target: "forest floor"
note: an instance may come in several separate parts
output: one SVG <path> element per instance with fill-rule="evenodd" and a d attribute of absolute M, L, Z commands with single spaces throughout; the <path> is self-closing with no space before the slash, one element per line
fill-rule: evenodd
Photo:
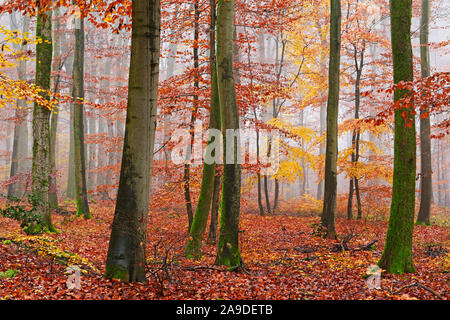
<path fill-rule="evenodd" d="M 249 212 L 241 214 L 240 230 L 241 252 L 245 266 L 243 270 L 230 271 L 223 267 L 214 266 L 215 245 L 205 245 L 203 258 L 196 262 L 184 259 L 183 252 L 187 237 L 187 219 L 182 208 L 177 210 L 160 208 L 150 213 L 148 223 L 147 241 L 148 282 L 135 284 L 106 280 L 102 277 L 113 215 L 113 206 L 92 205 L 93 219 L 86 220 L 70 215 L 53 214 L 53 221 L 60 233 L 40 236 L 25 236 L 16 222 L 0 216 L 0 299 L 226 299 L 267 299 L 271 300 L 304 299 L 449 299 L 450 249 L 449 227 L 447 223 L 430 226 L 415 226 L 413 253 L 417 273 L 401 275 L 383 275 L 378 289 L 369 289 L 367 270 L 377 263 L 382 252 L 387 225 L 387 221 L 337 219 L 336 227 L 340 240 L 327 240 L 313 235 L 320 220 L 318 216 L 286 214 L 265 217 Z M 80 288 L 68 289 L 67 282 L 71 271 L 66 268 L 70 264 L 81 266 Z"/>

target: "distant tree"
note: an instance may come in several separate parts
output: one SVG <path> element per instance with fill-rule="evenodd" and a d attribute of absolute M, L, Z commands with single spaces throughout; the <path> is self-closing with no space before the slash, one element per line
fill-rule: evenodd
<path fill-rule="evenodd" d="M 407 273 L 415 271 L 412 255 L 412 243 L 414 223 L 415 207 L 416 146 L 415 118 L 412 108 L 401 106 L 395 109 L 394 161 L 393 184 L 389 223 L 384 250 L 378 265 L 389 273 Z M 402 81 L 413 81 L 413 60 L 410 34 L 412 11 L 412 0 L 390 0 L 391 39 L 393 60 L 394 83 L 398 84 Z M 398 101 L 412 93 L 406 89 L 397 89 L 394 93 L 394 101 Z"/>
<path fill-rule="evenodd" d="M 26 101 L 22 99 L 17 99 L 17 107 L 15 110 L 15 115 L 16 121 L 14 127 L 14 132 L 12 156 L 11 160 L 10 177 L 13 178 L 17 173 L 29 169 L 29 164 L 27 160 L 28 138 L 28 127 L 26 119 L 27 115 L 26 105 Z M 18 183 L 11 183 L 8 187 L 8 197 L 20 197 L 26 189 Z M 27 61 L 24 59 L 18 62 L 17 71 L 19 80 L 26 81 L 26 73 Z M 22 19 L 22 32 L 24 33 L 29 31 L 30 20 L 29 17 L 23 16 Z M 15 30 L 18 29 L 18 24 L 16 18 L 16 13 L 12 12 L 10 16 L 11 30 Z M 16 45 L 18 50 L 24 52 L 27 48 L 26 43 L 21 45 Z"/>
<path fill-rule="evenodd" d="M 73 74 L 72 95 L 74 100 L 73 107 L 73 126 L 74 144 L 75 184 L 77 211 L 77 216 L 82 216 L 85 218 L 90 218 L 91 216 L 89 209 L 87 193 L 86 176 L 86 155 L 84 139 L 84 116 L 83 112 L 84 89 L 84 52 L 85 48 L 84 43 L 84 20 L 82 16 L 76 19 L 75 40 L 75 48 L 73 66 Z"/>
<path fill-rule="evenodd" d="M 427 111 L 426 109 L 421 109 L 420 126 L 420 148 L 421 166 L 420 203 L 420 207 L 416 223 L 428 225 L 430 224 L 430 210 L 432 198 L 432 164 L 431 153 L 430 124 L 430 117 L 426 115 Z M 420 25 L 420 40 L 421 74 L 422 78 L 430 77 L 430 58 L 428 38 L 429 30 L 429 25 L 430 5 L 429 0 L 422 0 L 422 13 Z"/>
<path fill-rule="evenodd" d="M 331 0 L 330 40 L 329 78 L 329 87 L 327 111 L 326 157 L 325 158 L 325 186 L 323 208 L 321 219 L 321 224 L 326 230 L 327 238 L 335 238 L 335 217 L 337 189 L 337 168 L 338 146 L 338 110 L 339 103 L 340 73 L 341 25 L 341 7 L 340 0 Z"/>

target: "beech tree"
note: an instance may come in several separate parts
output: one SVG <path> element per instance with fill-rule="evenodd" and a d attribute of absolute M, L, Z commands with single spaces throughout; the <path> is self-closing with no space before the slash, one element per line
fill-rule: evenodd
<path fill-rule="evenodd" d="M 231 140 L 227 132 L 231 132 L 235 133 L 239 126 L 239 116 L 236 99 L 233 61 L 234 55 L 233 45 L 234 33 L 235 1 L 219 0 L 218 4 L 217 21 L 217 76 L 219 97 L 221 114 L 221 123 L 223 135 L 223 162 L 222 193 L 220 223 L 220 227 L 216 260 L 216 264 L 223 265 L 233 268 L 243 265 L 239 247 L 239 226 L 240 204 L 241 172 L 241 167 L 238 160 L 240 152 L 240 141 L 239 136 L 235 137 Z"/>
<path fill-rule="evenodd" d="M 86 156 L 84 138 L 84 118 L 83 114 L 84 84 L 84 17 L 76 18 L 75 39 L 75 48 L 73 66 L 73 74 L 72 95 L 74 100 L 73 109 L 73 124 L 74 146 L 74 161 L 75 167 L 74 169 L 77 211 L 77 216 L 82 216 L 85 218 L 90 218 L 91 216 L 88 203 L 86 179 Z"/>
<path fill-rule="evenodd" d="M 26 159 L 27 155 L 28 137 L 28 125 L 26 120 L 27 116 L 26 105 L 26 101 L 22 99 L 17 99 L 17 107 L 15 113 L 16 121 L 14 128 L 13 148 L 11 161 L 10 178 L 14 177 L 19 173 L 29 168 L 29 164 Z M 21 197 L 26 189 L 19 183 L 11 183 L 8 187 L 8 198 L 13 197 Z M 26 73 L 27 61 L 24 59 L 19 62 L 17 67 L 18 79 L 26 81 Z M 22 17 L 22 33 L 28 32 L 30 23 L 30 19 L 27 17 Z M 18 24 L 15 11 L 10 14 L 11 29 L 18 29 Z M 21 51 L 25 51 L 29 47 L 25 44 L 20 45 L 16 45 L 17 49 Z"/>
<path fill-rule="evenodd" d="M 340 79 L 340 54 L 341 32 L 341 9 L 340 0 L 331 0 L 330 40 L 329 78 L 329 88 L 327 110 L 326 156 L 325 159 L 325 186 L 323 208 L 321 219 L 321 224 L 326 230 L 327 237 L 331 238 L 335 238 L 335 218 L 337 190 L 337 168 L 338 146 L 338 115 Z"/>
<path fill-rule="evenodd" d="M 49 202 L 50 170 L 50 118 L 51 110 L 46 106 L 39 105 L 36 101 L 33 111 L 33 146 L 32 169 L 32 184 L 33 208 L 35 212 L 40 218 L 38 225 L 30 232 L 52 231 L 56 231 L 52 223 Z M 42 94 L 49 101 L 49 94 L 51 77 L 52 55 L 52 13 L 50 9 L 44 7 L 44 10 L 40 10 L 37 16 L 36 33 L 36 37 L 42 39 L 36 46 L 36 85 L 43 90 Z"/>
<path fill-rule="evenodd" d="M 202 237 L 205 231 L 215 188 L 216 170 L 216 162 L 208 163 L 204 160 L 203 169 L 203 175 L 201 189 L 190 232 L 190 236 L 186 248 L 186 256 L 190 258 L 198 258 L 202 255 L 200 250 L 201 246 Z M 211 10 L 210 14 L 211 18 L 210 27 L 210 63 L 211 85 L 211 99 L 210 118 L 209 129 L 220 129 L 220 108 L 217 81 L 217 77 L 215 41 L 216 7 L 215 0 L 210 1 Z M 209 139 L 206 154 L 218 152 L 218 150 L 210 150 L 208 148 L 216 137 L 212 136 Z M 211 216 L 213 216 L 213 212 L 211 209 Z M 211 224 L 215 222 L 213 218 Z M 214 155 L 210 155 L 214 158 Z"/>
<path fill-rule="evenodd" d="M 430 224 L 430 210 L 432 198 L 432 170 L 431 147 L 430 131 L 431 127 L 430 120 L 430 116 L 426 114 L 428 110 L 424 108 L 425 109 L 421 109 L 420 126 L 420 156 L 421 160 L 420 191 L 420 207 L 416 223 L 428 225 Z M 430 5 L 429 0 L 422 0 L 422 14 L 420 24 L 420 44 L 421 74 L 422 78 L 430 77 L 430 58 L 428 38 L 429 28 Z"/>
<path fill-rule="evenodd" d="M 161 9 L 159 0 L 132 0 L 132 33 L 127 112 L 125 134 L 119 186 L 106 264 L 105 278 L 118 279 L 129 282 L 142 282 L 146 280 L 145 271 L 145 265 L 146 231 L 152 169 L 154 143 L 155 139 L 159 72 L 160 44 L 160 29 Z"/>
<path fill-rule="evenodd" d="M 389 222 L 384 250 L 378 265 L 389 273 L 407 273 L 415 271 L 412 256 L 412 244 L 415 208 L 416 145 L 415 119 L 413 109 L 399 105 L 396 109 L 395 114 L 394 157 L 394 167 L 392 193 Z M 413 61 L 410 31 L 411 27 L 412 5 L 412 0 L 390 0 L 391 41 L 393 61 L 394 83 L 398 84 L 402 81 L 413 81 Z M 394 93 L 394 101 L 398 101 L 412 93 L 406 89 L 397 89 Z"/>

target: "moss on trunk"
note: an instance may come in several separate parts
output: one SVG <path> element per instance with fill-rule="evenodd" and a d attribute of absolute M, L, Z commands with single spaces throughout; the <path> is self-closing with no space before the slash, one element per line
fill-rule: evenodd
<path fill-rule="evenodd" d="M 52 223 L 51 219 L 49 203 L 49 187 L 50 183 L 49 179 L 50 169 L 50 118 L 51 110 L 45 106 L 42 106 L 35 103 L 33 111 L 33 148 L 32 171 L 32 188 L 33 210 L 40 218 L 41 230 L 46 230 L 51 232 L 56 231 Z M 50 90 L 51 69 L 52 61 L 52 15 L 51 11 L 42 11 L 37 16 L 36 37 L 43 40 L 36 45 L 36 84 L 40 89 L 47 90 L 42 93 L 48 101 L 50 98 L 47 92 Z"/>
<path fill-rule="evenodd" d="M 326 230 L 326 234 L 328 238 L 336 238 L 335 227 L 336 195 L 337 191 L 337 168 L 338 146 L 338 112 L 339 108 L 340 68 L 341 27 L 341 9 L 340 0 L 331 0 L 330 42 L 329 77 L 329 88 L 327 110 L 327 123 L 326 146 L 325 169 L 325 182 L 323 211 L 321 218 L 321 224 Z"/>
<path fill-rule="evenodd" d="M 395 112 L 394 162 L 393 187 L 389 223 L 384 250 L 378 265 L 389 273 L 401 274 L 415 271 L 412 256 L 412 243 L 414 222 L 415 204 L 416 147 L 415 125 L 413 108 L 398 108 Z M 412 53 L 410 33 L 412 9 L 411 0 L 391 0 L 390 4 L 391 20 L 391 35 L 394 71 L 394 83 L 413 80 L 413 74 Z M 394 100 L 397 101 L 410 93 L 406 90 L 396 90 L 394 94 Z M 403 117 L 406 112 L 407 118 Z"/>
<path fill-rule="evenodd" d="M 235 4 L 234 0 L 229 1 L 219 0 L 218 5 L 217 28 L 217 70 L 221 117 L 221 121 L 223 136 L 223 145 L 224 163 L 223 168 L 222 191 L 220 226 L 216 264 L 228 266 L 232 268 L 238 267 L 242 265 L 242 260 L 239 247 L 239 223 L 240 207 L 241 167 L 238 161 L 240 150 L 240 142 L 239 137 L 234 138 L 230 141 L 228 133 L 239 128 L 239 115 L 237 106 L 236 97 L 233 62 L 234 50 L 233 46 L 234 30 Z"/>

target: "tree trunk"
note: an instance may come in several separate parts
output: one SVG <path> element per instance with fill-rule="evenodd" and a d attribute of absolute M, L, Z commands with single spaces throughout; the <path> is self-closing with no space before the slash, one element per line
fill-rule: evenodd
<path fill-rule="evenodd" d="M 32 172 L 32 183 L 33 209 L 40 218 L 40 222 L 34 229 L 29 231 L 33 233 L 38 233 L 44 231 L 54 232 L 56 230 L 52 224 L 49 203 L 49 187 L 50 183 L 49 179 L 50 169 L 49 155 L 50 151 L 50 117 L 51 111 L 45 106 L 40 106 L 35 102 L 33 112 L 33 149 Z M 37 17 L 36 37 L 43 40 L 36 45 L 36 85 L 43 90 L 50 90 L 52 55 L 52 23 L 51 19 L 52 15 L 52 11 L 44 11 L 39 13 Z M 43 93 L 48 101 L 50 97 L 47 93 Z"/>
<path fill-rule="evenodd" d="M 84 18 L 77 18 L 80 27 L 75 30 L 75 49 L 73 67 L 73 80 L 72 95 L 74 100 L 73 107 L 74 116 L 73 117 L 74 153 L 75 175 L 75 181 L 77 212 L 76 216 L 83 216 L 83 218 L 87 219 L 91 217 L 87 196 L 86 173 L 86 155 L 84 139 L 84 107 L 83 103 L 84 97 Z"/>
<path fill-rule="evenodd" d="M 73 124 L 74 120 L 73 119 L 74 113 L 72 103 L 69 108 L 70 108 L 70 116 L 69 120 L 70 124 L 69 139 L 69 146 L 68 169 L 68 177 L 66 191 L 66 197 L 70 199 L 75 199 L 76 195 L 75 194 L 75 174 L 74 151 L 74 138 L 73 131 L 74 133 Z M 73 64 L 74 56 L 72 53 L 67 59 L 65 64 L 66 68 L 66 73 L 72 76 L 72 83 L 73 81 Z M 71 40 L 71 36 L 68 40 L 66 37 L 64 41 L 65 46 L 65 50 L 69 50 L 68 45 L 69 40 Z"/>
<path fill-rule="evenodd" d="M 365 42 L 363 40 L 363 47 L 360 53 L 360 60 L 358 63 L 358 53 L 356 45 L 353 45 L 354 51 L 354 59 L 356 75 L 355 86 L 355 115 L 354 117 L 357 121 L 359 118 L 360 102 L 360 85 L 362 73 L 364 66 Z M 358 214 L 357 216 L 359 220 L 362 214 L 361 209 L 360 193 L 359 186 L 359 182 L 357 176 L 352 175 L 350 178 L 350 185 L 348 205 L 347 211 L 347 215 L 348 219 L 352 219 L 352 210 L 353 190 L 356 194 Z M 353 150 L 351 156 L 352 167 L 354 168 L 357 166 L 359 158 L 359 148 L 360 132 L 359 128 L 353 129 L 352 138 L 352 148 Z"/>
<path fill-rule="evenodd" d="M 145 268 L 146 262 L 145 256 L 147 219 L 153 160 L 153 152 L 155 139 L 158 90 L 160 47 L 160 15 L 161 9 L 159 0 L 132 0 L 132 36 L 128 99 L 125 134 L 119 186 L 113 223 L 106 264 L 105 277 L 131 282 L 146 282 Z"/>
<path fill-rule="evenodd" d="M 220 198 L 221 184 L 222 180 L 220 175 L 216 173 L 214 180 L 214 189 L 212 198 L 211 211 L 211 216 L 209 232 L 207 243 L 212 244 L 216 244 L 217 239 L 217 233 L 218 217 L 220 202 Z"/>
<path fill-rule="evenodd" d="M 430 115 L 425 115 L 424 117 L 420 117 L 420 146 L 421 168 L 421 180 L 420 207 L 417 219 L 417 224 L 421 224 L 430 225 L 430 212 L 432 197 L 432 167 L 431 150 L 430 127 Z M 421 74 L 422 78 L 430 77 L 430 58 L 428 42 L 430 5 L 428 0 L 422 0 L 422 11 L 420 33 L 420 42 L 421 46 L 420 50 L 421 64 Z M 425 114 L 428 110 L 421 109 L 421 116 Z"/>
<path fill-rule="evenodd" d="M 239 129 L 239 115 L 237 105 L 234 76 L 233 59 L 233 38 L 235 11 L 235 1 L 219 0 L 218 5 L 217 28 L 217 65 L 218 87 L 220 100 L 222 131 L 223 131 L 223 154 L 224 154 L 222 198 L 221 206 L 220 229 L 217 254 L 215 263 L 219 265 L 224 265 L 233 268 L 240 267 L 242 263 L 239 246 L 239 226 L 240 204 L 241 174 L 241 167 L 237 160 L 240 152 L 240 141 L 239 136 L 228 141 L 227 137 L 229 132 L 235 133 L 235 130 Z"/>
<path fill-rule="evenodd" d="M 58 122 L 59 114 L 60 110 L 56 110 L 51 114 L 50 131 L 50 169 L 51 175 L 50 179 L 49 202 L 51 210 L 58 209 L 57 181 L 56 176 L 56 156 L 57 152 L 56 150 Z M 60 8 L 55 8 L 54 12 L 56 16 L 53 33 L 54 37 L 53 42 L 53 68 L 52 72 L 57 74 L 54 77 L 54 93 L 58 94 L 60 86 L 60 73 L 63 66 L 61 60 L 60 21 L 59 23 L 60 15 Z"/>
<path fill-rule="evenodd" d="M 393 185 L 389 224 L 383 253 L 378 265 L 388 273 L 402 274 L 415 271 L 412 256 L 412 243 L 414 222 L 415 204 L 416 145 L 415 126 L 413 108 L 397 108 L 395 112 L 394 161 Z M 390 2 L 391 34 L 394 74 L 394 83 L 413 80 L 413 72 L 412 53 L 410 33 L 412 10 L 412 0 L 398 0 Z M 394 95 L 395 102 L 401 99 L 406 95 L 411 93 L 407 90 L 395 90 Z M 406 118 L 402 117 L 406 114 Z"/>
<path fill-rule="evenodd" d="M 274 203 L 272 211 L 273 215 L 275 213 L 278 207 L 279 198 L 280 188 L 280 187 L 278 179 L 275 179 L 274 182 L 275 183 L 274 190 Z"/>
<path fill-rule="evenodd" d="M 267 211 L 268 215 L 271 215 L 272 211 L 271 210 L 271 206 L 269 196 L 268 179 L 267 175 L 265 175 L 263 176 L 264 188 L 264 192 L 266 203 Z"/>
<path fill-rule="evenodd" d="M 349 186 L 349 193 L 347 207 L 347 219 L 353 219 L 352 207 L 352 203 L 354 190 L 354 181 L 353 177 L 350 177 Z"/>
<path fill-rule="evenodd" d="M 331 0 L 330 51 L 329 74 L 329 89 L 327 111 L 327 135 L 326 148 L 325 171 L 325 185 L 323 210 L 321 220 L 321 224 L 326 230 L 326 234 L 328 238 L 336 238 L 335 227 L 336 197 L 337 195 L 337 167 L 338 145 L 338 117 L 340 78 L 340 54 L 341 32 L 341 9 L 340 0 Z"/>
<path fill-rule="evenodd" d="M 201 257 L 201 247 L 203 235 L 206 229 L 208 217 L 215 188 L 216 162 L 208 163 L 205 160 L 203 167 L 203 175 L 200 193 L 192 225 L 190 229 L 190 236 L 186 248 L 185 253 L 187 257 L 197 259 Z M 220 129 L 220 104 L 218 93 L 215 54 L 215 10 L 216 12 L 215 0 L 211 0 L 210 47 L 210 61 L 211 83 L 211 97 L 210 120 L 209 129 Z M 213 150 L 209 151 L 209 147 L 212 140 L 212 135 L 208 143 L 206 154 L 218 152 L 218 150 Z M 213 211 L 211 209 L 211 216 L 213 220 Z M 215 153 L 212 157 L 215 158 Z M 214 221 L 211 221 L 212 226 Z"/>
<path fill-rule="evenodd" d="M 23 100 L 17 100 L 17 107 L 15 110 L 15 116 L 16 120 L 14 128 L 13 148 L 12 155 L 10 173 L 10 178 L 13 178 L 18 173 L 29 169 L 29 165 L 27 160 L 28 150 L 28 127 L 26 119 L 27 115 L 26 106 L 26 102 Z M 26 191 L 24 186 L 19 183 L 13 183 L 8 186 L 8 198 L 14 197 L 17 198 L 21 197 Z M 26 66 L 27 64 L 25 58 L 24 60 L 19 61 L 17 69 L 18 75 L 18 80 L 26 81 Z M 25 33 L 29 30 L 30 19 L 26 16 L 22 16 L 23 21 L 22 32 Z M 11 23 L 11 30 L 15 30 L 17 27 L 15 16 L 15 12 L 10 15 Z M 22 52 L 26 51 L 28 45 L 21 45 L 18 49 Z"/>
<path fill-rule="evenodd" d="M 190 128 L 190 143 L 187 155 L 186 163 L 184 167 L 184 190 L 188 220 L 188 233 L 190 233 L 194 217 L 192 202 L 190 192 L 190 163 L 189 163 L 192 159 L 194 152 L 194 147 L 195 139 L 194 135 L 195 120 L 196 120 L 199 102 L 199 98 L 197 93 L 199 89 L 199 52 L 198 48 L 199 34 L 199 24 L 200 14 L 198 1 L 194 1 L 194 33 L 193 60 L 193 64 L 195 72 L 194 77 L 194 85 L 193 106 L 191 115 Z"/>

